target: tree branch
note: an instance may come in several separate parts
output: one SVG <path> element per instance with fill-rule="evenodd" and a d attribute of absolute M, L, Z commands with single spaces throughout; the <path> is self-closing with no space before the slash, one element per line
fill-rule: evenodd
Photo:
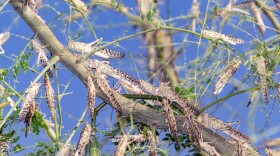
<path fill-rule="evenodd" d="M 175 56 L 176 55 L 172 46 L 172 38 L 171 34 L 166 32 L 163 30 L 156 30 L 153 34 L 153 39 L 151 40 L 153 45 L 158 45 L 156 49 L 155 47 L 154 49 L 157 53 L 158 57 L 158 61 L 156 62 L 156 66 L 160 67 L 160 69 L 155 69 L 158 74 L 157 75 L 160 80 L 164 82 L 169 81 L 170 81 L 172 87 L 174 88 L 178 85 L 180 81 L 179 78 L 178 73 L 175 68 L 174 60 Z M 124 6 L 120 4 L 116 5 L 113 5 L 109 3 L 105 0 L 93 0 L 93 2 L 97 3 L 102 6 L 116 11 L 128 17 L 134 24 L 138 26 L 144 31 L 157 28 L 157 22 L 155 22 L 159 19 L 155 19 L 155 21 L 151 22 L 147 21 L 147 18 L 143 19 L 138 16 L 131 14 L 128 9 Z M 160 25 L 159 28 L 160 29 L 164 27 L 163 25 Z M 152 48 L 154 47 L 149 47 Z"/>
<path fill-rule="evenodd" d="M 254 1 L 262 10 L 272 23 L 274 26 L 278 31 L 277 33 L 279 33 L 280 29 L 280 24 L 278 20 L 273 13 L 262 0 L 254 0 Z"/>

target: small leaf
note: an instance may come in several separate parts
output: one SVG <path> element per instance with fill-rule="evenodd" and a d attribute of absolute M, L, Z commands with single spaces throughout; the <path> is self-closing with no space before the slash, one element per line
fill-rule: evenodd
<path fill-rule="evenodd" d="M 179 87 L 175 87 L 175 92 L 178 93 L 180 92 L 180 88 Z"/>
<path fill-rule="evenodd" d="M 176 151 L 180 151 L 180 146 L 179 146 L 176 144 L 174 144 L 174 147 Z"/>
<path fill-rule="evenodd" d="M 46 145 L 46 143 L 42 142 L 38 142 L 36 145 L 36 146 L 41 147 L 47 146 Z"/>
<path fill-rule="evenodd" d="M 203 78 L 206 74 L 207 73 L 203 70 L 201 74 L 201 75 Z"/>
<path fill-rule="evenodd" d="M 193 156 L 204 156 L 200 153 L 194 153 Z"/>
<path fill-rule="evenodd" d="M 2 68 L 0 68 L 0 72 L 1 76 L 4 71 L 4 69 Z"/>
<path fill-rule="evenodd" d="M 24 54 L 22 57 L 22 59 L 24 59 L 28 60 L 32 53 L 31 52 Z"/>
<path fill-rule="evenodd" d="M 4 69 L 0 68 L 0 80 L 4 80 L 5 77 L 8 73 L 9 72 L 8 69 Z"/>
<path fill-rule="evenodd" d="M 28 68 L 28 62 L 26 60 L 21 62 L 20 61 L 20 65 L 23 70 L 23 71 L 25 74 Z"/>
<path fill-rule="evenodd" d="M 190 153 L 196 151 L 196 149 L 190 149 L 188 152 Z"/>
<path fill-rule="evenodd" d="M 14 136 L 15 132 L 14 130 L 10 132 L 3 135 L 4 137 L 8 139 L 8 138 L 12 138 Z"/>
<path fill-rule="evenodd" d="M 12 143 L 16 143 L 20 138 L 20 136 L 17 136 L 12 139 Z"/>
<path fill-rule="evenodd" d="M 144 126 L 143 130 L 142 130 L 145 137 L 149 136 L 147 134 L 147 128 L 148 127 Z"/>
<path fill-rule="evenodd" d="M 13 151 L 16 153 L 21 151 L 25 149 L 19 144 L 18 144 L 14 147 Z"/>
<path fill-rule="evenodd" d="M 194 144 L 189 140 L 188 139 L 185 141 L 185 145 L 188 147 L 190 147 Z"/>
<path fill-rule="evenodd" d="M 20 71 L 18 66 L 16 65 L 13 69 L 13 77 L 16 78 L 19 72 Z"/>
<path fill-rule="evenodd" d="M 149 10 L 148 15 L 147 13 L 147 18 L 148 22 L 152 22 L 153 20 L 153 14 L 154 14 L 152 10 Z"/>
<path fill-rule="evenodd" d="M 218 8 L 216 7 L 218 6 L 214 6 L 213 11 L 214 12 L 216 12 Z"/>
<path fill-rule="evenodd" d="M 184 140 L 184 137 L 183 136 L 179 136 L 179 141 L 181 144 Z"/>
<path fill-rule="evenodd" d="M 20 111 L 19 109 L 15 111 L 14 111 L 13 115 L 8 118 L 11 119 L 12 119 L 18 116 Z"/>
<path fill-rule="evenodd" d="M 167 138 L 168 137 L 171 138 L 172 137 L 171 134 L 167 133 L 165 134 Z"/>

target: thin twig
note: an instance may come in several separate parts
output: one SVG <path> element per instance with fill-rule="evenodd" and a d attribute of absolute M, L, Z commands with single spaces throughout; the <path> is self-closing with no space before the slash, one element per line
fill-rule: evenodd
<path fill-rule="evenodd" d="M 260 89 L 259 85 L 258 87 L 255 87 L 240 91 L 233 93 L 229 95 L 223 97 L 211 103 L 206 105 L 206 106 L 201 109 L 200 108 L 200 113 L 204 112 L 204 111 L 213 106 L 219 103 L 220 102 L 225 100 L 236 95 L 242 94 L 243 93 L 248 92 L 252 90 L 256 90 Z"/>
<path fill-rule="evenodd" d="M 59 58 L 60 57 L 56 56 L 52 58 L 49 63 L 38 75 L 32 82 L 29 87 L 24 91 L 27 92 L 28 92 L 32 85 L 36 83 L 37 83 L 38 80 L 45 74 L 47 70 L 51 68 L 58 60 L 59 62 Z M 8 118 L 16 107 L 18 105 L 25 95 L 23 93 L 23 96 L 22 94 L 14 105 L 8 112 L 0 124 L 0 128 L 2 128 L 2 127 Z M 56 140 L 54 135 L 53 137 L 51 134 L 53 133 L 48 133 L 50 138 L 51 138 L 53 142 L 54 141 Z M 46 131 L 48 132 L 49 127 Z"/>
<path fill-rule="evenodd" d="M 70 143 L 70 142 L 72 138 L 76 132 L 78 128 L 81 124 L 87 111 L 88 107 L 87 105 L 86 107 L 78 121 L 78 122 L 74 128 L 74 129 L 70 135 L 69 136 L 65 143 L 66 144 Z"/>
<path fill-rule="evenodd" d="M 115 43 L 131 38 L 137 36 L 150 32 L 157 30 L 158 29 L 148 29 L 150 30 L 141 31 L 143 32 L 136 33 L 132 35 L 126 36 L 113 41 L 103 45 L 103 46 L 98 47 L 100 48 L 92 49 L 94 50 L 86 54 L 77 61 L 79 63 L 81 63 L 88 59 L 92 54 L 93 56 L 96 51 L 99 51 L 104 48 Z"/>
<path fill-rule="evenodd" d="M 264 2 L 265 1 L 259 0 L 254 0 L 254 1 L 262 10 L 265 14 L 270 20 L 276 29 L 278 30 L 277 33 L 280 33 L 280 24 L 278 20 L 274 14 L 273 13 Z"/>

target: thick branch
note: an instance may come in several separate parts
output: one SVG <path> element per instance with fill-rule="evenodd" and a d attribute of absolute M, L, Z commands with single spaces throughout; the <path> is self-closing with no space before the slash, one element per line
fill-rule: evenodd
<path fill-rule="evenodd" d="M 255 2 L 261 9 L 262 7 L 262 10 L 265 14 L 270 20 L 274 26 L 279 32 L 280 30 L 280 24 L 278 20 L 273 13 L 266 5 L 262 0 L 255 0 Z"/>
<path fill-rule="evenodd" d="M 179 78 L 178 73 L 175 68 L 174 61 L 175 54 L 172 45 L 172 39 L 171 34 L 167 33 L 163 30 L 158 30 L 153 33 L 153 39 L 151 40 L 153 45 L 158 45 L 156 46 L 158 47 L 153 49 L 157 51 L 158 58 L 159 60 L 160 61 L 156 62 L 157 66 L 155 70 L 158 74 L 157 73 L 158 78 L 162 81 L 170 81 L 173 88 L 175 88 L 179 83 Z M 117 6 L 112 5 L 105 0 L 99 1 L 101 0 L 94 0 L 94 3 L 95 2 L 102 6 L 107 8 L 112 9 L 126 16 L 137 25 L 144 31 L 145 30 L 156 28 L 155 23 L 157 22 L 148 22 L 145 18 L 144 20 L 142 19 L 138 16 L 131 14 L 127 8 L 121 5 L 117 5 Z M 154 47 L 150 47 L 148 48 L 152 48 Z M 155 21 L 158 20 L 157 18 Z"/>
<path fill-rule="evenodd" d="M 77 76 L 85 84 L 87 77 L 91 74 L 86 67 L 81 64 L 77 64 L 76 60 L 73 56 L 57 39 L 51 31 L 28 6 L 24 6 L 23 2 L 16 0 L 14 0 L 9 2 L 11 5 L 25 21 L 29 26 L 37 35 L 44 45 L 47 45 L 47 49 L 51 52 L 53 56 L 59 56 L 61 63 Z M 117 93 L 115 93 L 116 98 L 121 105 L 123 113 L 127 118 L 131 112 L 134 120 L 148 125 L 156 125 L 156 128 L 163 129 L 168 129 L 165 120 L 165 114 L 140 104 L 128 99 Z M 204 128 L 200 125 L 200 129 L 203 136 L 203 140 L 206 142 L 210 142 L 222 155 L 237 155 L 237 145 L 235 145 L 230 141 L 215 133 L 212 130 Z M 176 116 L 178 128 L 181 133 L 186 133 L 186 128 L 184 122 L 184 118 Z M 97 89 L 97 96 L 106 102 L 110 104 L 109 100 L 103 92 Z M 244 151 L 255 153 L 252 155 L 259 155 L 253 151 Z"/>

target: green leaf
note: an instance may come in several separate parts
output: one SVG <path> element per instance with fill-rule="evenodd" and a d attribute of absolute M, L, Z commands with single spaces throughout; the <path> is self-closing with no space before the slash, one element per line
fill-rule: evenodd
<path fill-rule="evenodd" d="M 147 18 L 148 22 L 152 22 L 153 20 L 153 16 L 154 12 L 151 10 L 150 9 L 147 15 Z"/>
<path fill-rule="evenodd" d="M 187 147 L 191 147 L 193 144 L 194 143 L 190 140 L 188 138 L 185 142 L 185 144 Z"/>
<path fill-rule="evenodd" d="M 196 149 L 191 149 L 187 152 L 192 152 L 196 151 Z"/>
<path fill-rule="evenodd" d="M 0 68 L 0 74 L 1 76 L 4 71 L 4 69 L 2 68 Z"/>
<path fill-rule="evenodd" d="M 20 111 L 21 110 L 17 110 L 15 111 L 14 111 L 13 115 L 8 118 L 12 119 L 18 116 Z"/>
<path fill-rule="evenodd" d="M 15 130 L 12 131 L 3 135 L 6 139 L 11 138 L 14 136 L 15 132 Z"/>
<path fill-rule="evenodd" d="M 144 126 L 142 131 L 143 131 L 144 136 L 147 137 L 148 137 L 147 130 L 147 126 Z"/>
<path fill-rule="evenodd" d="M 159 154 L 162 156 L 169 156 L 168 151 L 167 149 L 159 149 L 161 148 L 157 149 Z"/>
<path fill-rule="evenodd" d="M 12 139 L 12 143 L 16 143 L 20 138 L 20 136 L 17 136 Z"/>
<path fill-rule="evenodd" d="M 38 147 L 44 147 L 48 145 L 44 142 L 39 142 L 35 145 Z"/>
<path fill-rule="evenodd" d="M 48 151 L 51 153 L 55 153 L 56 150 L 53 148 L 48 148 Z"/>
<path fill-rule="evenodd" d="M 14 66 L 13 71 L 13 77 L 16 78 L 20 71 L 18 66 L 16 66 L 18 65 Z"/>
<path fill-rule="evenodd" d="M 179 141 L 181 144 L 184 140 L 184 137 L 183 136 L 179 136 Z"/>
<path fill-rule="evenodd" d="M 180 151 L 180 146 L 179 146 L 176 144 L 174 144 L 174 147 L 176 151 Z"/>
<path fill-rule="evenodd" d="M 31 52 L 24 54 L 22 57 L 22 59 L 28 60 L 32 53 L 33 52 Z"/>
<path fill-rule="evenodd" d="M 171 138 L 172 137 L 171 134 L 167 133 L 165 134 L 167 138 L 168 137 Z"/>
<path fill-rule="evenodd" d="M 29 66 L 27 61 L 26 60 L 21 62 L 20 61 L 20 65 L 23 70 L 23 71 L 25 74 Z"/>
<path fill-rule="evenodd" d="M 32 119 L 32 125 L 31 123 L 32 128 L 32 132 L 36 134 L 37 136 L 40 132 L 40 127 L 44 129 L 47 129 L 47 125 L 43 124 L 45 123 L 44 120 L 43 116 L 39 113 L 36 111 Z"/>
<path fill-rule="evenodd" d="M 38 156 L 36 154 L 32 153 L 27 153 L 29 154 L 24 154 L 24 156 Z"/>
<path fill-rule="evenodd" d="M 21 151 L 25 149 L 19 144 L 18 144 L 14 147 L 13 151 L 16 153 Z"/>
<path fill-rule="evenodd" d="M 204 156 L 200 153 L 194 153 L 193 156 Z"/>
<path fill-rule="evenodd" d="M 9 72 L 8 69 L 4 69 L 0 68 L 0 80 L 4 80 L 4 79 L 8 73 Z"/>
<path fill-rule="evenodd" d="M 218 6 L 214 6 L 213 8 L 213 12 L 216 12 L 218 8 L 216 7 Z"/>
<path fill-rule="evenodd" d="M 119 131 L 119 129 L 114 129 L 114 130 L 107 132 L 102 133 L 106 136 L 115 136 Z"/>
<path fill-rule="evenodd" d="M 179 87 L 175 87 L 175 92 L 178 93 L 180 92 L 180 88 Z"/>

